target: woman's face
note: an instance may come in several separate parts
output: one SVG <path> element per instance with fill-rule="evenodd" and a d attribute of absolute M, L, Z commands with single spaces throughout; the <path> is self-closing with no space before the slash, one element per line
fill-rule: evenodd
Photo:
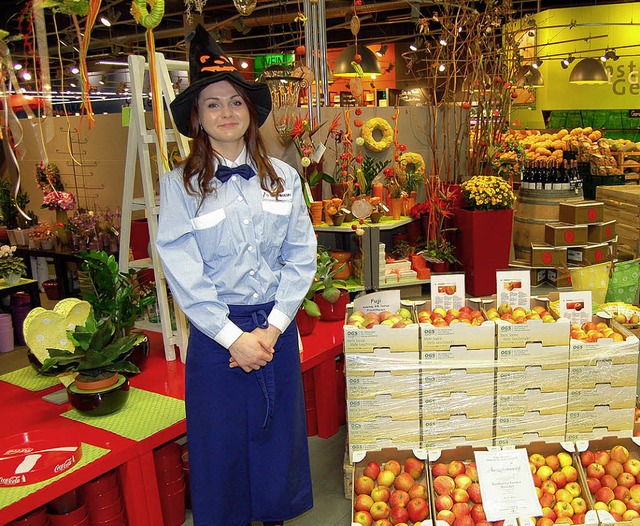
<path fill-rule="evenodd" d="M 213 83 L 202 89 L 198 98 L 198 114 L 201 125 L 209 136 L 212 147 L 226 157 L 233 160 L 241 151 L 244 146 L 244 136 L 250 124 L 250 114 L 246 103 L 236 90 L 232 83 L 227 80 Z"/>

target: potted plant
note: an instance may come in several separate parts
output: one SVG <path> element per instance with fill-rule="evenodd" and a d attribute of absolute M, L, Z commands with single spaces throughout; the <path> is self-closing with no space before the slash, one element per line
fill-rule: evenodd
<path fill-rule="evenodd" d="M 68 397 L 72 406 L 83 413 L 98 416 L 112 413 L 122 408 L 128 399 L 129 389 L 128 377 L 120 373 L 139 373 L 139 368 L 127 359 L 135 347 L 144 340 L 145 334 L 133 333 L 123 336 L 117 335 L 116 326 L 110 316 L 97 320 L 91 308 L 84 324 L 67 331 L 67 336 L 73 346 L 73 352 L 67 349 L 47 348 L 49 357 L 44 360 L 40 374 L 48 376 L 56 376 L 63 373 L 77 373 L 73 382 L 67 386 Z"/>
<path fill-rule="evenodd" d="M 14 255 L 16 248 L 15 246 L 4 245 L 0 247 L 0 277 L 4 278 L 7 284 L 11 286 L 16 285 L 20 282 L 21 277 L 26 274 L 26 267 L 23 258 Z"/>
<path fill-rule="evenodd" d="M 52 225 L 47 222 L 40 222 L 30 230 L 28 235 L 30 248 L 49 250 L 53 249 L 53 239 L 55 235 L 55 232 Z"/>
<path fill-rule="evenodd" d="M 335 279 L 335 275 L 341 271 L 345 264 L 339 265 L 338 260 L 330 255 L 326 248 L 318 246 L 316 277 L 309 292 L 313 292 L 313 301 L 317 306 L 319 310 L 321 319 L 325 321 L 331 321 L 340 320 L 344 318 L 346 311 L 346 306 L 349 300 L 349 295 L 346 289 L 346 281 L 339 279 Z"/>
<path fill-rule="evenodd" d="M 143 316 L 148 306 L 154 304 L 156 299 L 155 294 L 150 292 L 148 285 L 152 280 L 152 273 L 141 269 L 130 269 L 126 272 L 121 272 L 114 255 L 101 251 L 92 250 L 87 252 L 82 250 L 79 254 L 84 260 L 78 273 L 81 293 L 81 297 L 91 304 L 97 319 L 110 318 L 116 334 L 122 336 L 130 333 L 137 319 Z M 139 347 L 135 349 L 133 360 L 140 366 L 149 352 L 147 336 L 143 335 Z"/>

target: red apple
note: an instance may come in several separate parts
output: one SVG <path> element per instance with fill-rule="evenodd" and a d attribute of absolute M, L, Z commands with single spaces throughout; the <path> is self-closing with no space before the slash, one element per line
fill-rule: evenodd
<path fill-rule="evenodd" d="M 478 474 L 476 464 L 475 462 L 470 462 L 470 463 L 466 465 L 465 474 L 469 476 L 472 480 L 474 482 L 478 482 Z"/>
<path fill-rule="evenodd" d="M 631 499 L 629 488 L 623 485 L 619 485 L 613 489 L 614 493 L 614 498 L 621 501 L 626 502 Z"/>
<path fill-rule="evenodd" d="M 448 495 L 440 495 L 436 497 L 434 502 L 436 511 L 448 510 L 452 509 L 454 503 L 452 498 Z"/>
<path fill-rule="evenodd" d="M 354 509 L 357 511 L 369 511 L 374 502 L 371 496 L 366 494 L 359 494 L 356 498 L 354 505 Z"/>
<path fill-rule="evenodd" d="M 552 454 L 545 457 L 545 464 L 552 468 L 553 471 L 558 471 L 560 468 L 560 461 L 557 455 L 553 454 Z"/>
<path fill-rule="evenodd" d="M 451 496 L 454 502 L 455 503 L 456 503 L 460 502 L 465 503 L 469 501 L 469 496 L 467 491 L 461 488 L 455 488 L 452 492 Z"/>
<path fill-rule="evenodd" d="M 585 522 L 585 517 L 586 513 L 574 513 L 573 517 L 571 517 L 573 524 L 584 524 Z"/>
<path fill-rule="evenodd" d="M 429 514 L 429 507 L 427 501 L 423 498 L 419 497 L 411 500 L 408 504 L 406 508 L 408 513 L 409 519 L 413 522 L 422 521 L 428 518 Z"/>
<path fill-rule="evenodd" d="M 557 487 L 556 483 L 551 480 L 547 480 L 543 482 L 542 482 L 541 486 L 540 486 L 543 492 L 547 492 L 550 493 L 555 494 L 558 488 Z"/>
<path fill-rule="evenodd" d="M 387 519 L 380 519 L 376 521 L 375 521 L 372 526 L 393 526 L 393 524 Z"/>
<path fill-rule="evenodd" d="M 557 488 L 564 488 L 568 482 L 567 479 L 566 475 L 561 471 L 555 471 L 550 475 L 550 480 L 554 482 L 555 483 Z"/>
<path fill-rule="evenodd" d="M 392 509 L 398 507 L 406 507 L 406 506 L 410 500 L 410 498 L 407 492 L 402 490 L 394 490 L 391 494 L 389 501 L 389 505 Z"/>
<path fill-rule="evenodd" d="M 586 471 L 587 477 L 601 479 L 605 474 L 603 465 L 595 462 L 588 465 Z"/>
<path fill-rule="evenodd" d="M 396 507 L 391 509 L 390 515 L 390 519 L 392 524 L 396 525 L 400 523 L 405 523 L 408 521 L 409 517 L 407 510 L 403 507 Z"/>
<path fill-rule="evenodd" d="M 369 477 L 363 475 L 357 479 L 354 484 L 354 490 L 356 495 L 365 494 L 370 495 L 375 485 L 374 480 Z"/>
<path fill-rule="evenodd" d="M 617 478 L 620 474 L 624 472 L 623 464 L 616 460 L 611 459 L 604 466 L 605 474 L 611 475 L 613 478 Z"/>
<path fill-rule="evenodd" d="M 453 526 L 474 526 L 474 522 L 470 515 L 462 515 L 464 516 L 457 517 L 455 521 L 454 522 Z"/>
<path fill-rule="evenodd" d="M 599 464 L 603 466 L 607 464 L 608 461 L 609 463 L 610 457 L 609 453 L 605 450 L 600 450 L 594 453 L 594 461 Z"/>
<path fill-rule="evenodd" d="M 451 526 L 452 526 L 456 518 L 454 514 L 449 510 L 442 510 L 438 512 L 437 513 L 436 518 L 437 520 L 441 520 L 446 522 Z"/>
<path fill-rule="evenodd" d="M 436 494 L 441 495 L 450 495 L 455 488 L 455 484 L 453 479 L 448 476 L 445 475 L 436 477 L 433 483 L 433 487 Z"/>
<path fill-rule="evenodd" d="M 400 464 L 397 460 L 388 460 L 384 465 L 384 470 L 387 470 L 393 472 L 396 477 L 400 474 L 402 470 L 402 466 Z"/>
<path fill-rule="evenodd" d="M 619 462 L 623 465 L 629 458 L 629 451 L 625 446 L 621 445 L 616 445 L 611 448 L 610 453 L 610 458 Z"/>
<path fill-rule="evenodd" d="M 354 516 L 354 522 L 362 526 L 371 526 L 373 521 L 372 517 L 368 511 L 357 511 Z"/>
<path fill-rule="evenodd" d="M 414 480 L 419 479 L 422 475 L 424 471 L 424 462 L 420 460 L 413 457 L 409 457 L 405 462 L 404 467 L 404 471 L 410 474 Z"/>
<path fill-rule="evenodd" d="M 578 478 L 578 472 L 576 468 L 571 465 L 566 465 L 561 468 L 562 473 L 566 474 L 567 482 L 575 482 Z"/>
<path fill-rule="evenodd" d="M 463 515 L 469 515 L 470 511 L 470 507 L 468 503 L 458 502 L 459 503 L 454 503 L 454 504 L 451 510 L 457 518 Z"/>
<path fill-rule="evenodd" d="M 545 491 L 539 499 L 539 502 L 541 506 L 542 507 L 546 507 L 553 508 L 554 505 L 555 507 L 556 501 L 555 494 L 546 492 Z"/>
<path fill-rule="evenodd" d="M 377 486 L 372 490 L 371 495 L 372 499 L 376 502 L 380 501 L 384 502 L 388 502 L 391 494 L 390 487 L 382 485 L 383 486 Z"/>
<path fill-rule="evenodd" d="M 632 498 L 626 502 L 627 509 L 630 510 L 634 510 L 640 513 L 640 500 L 633 498 Z"/>
<path fill-rule="evenodd" d="M 367 465 L 363 471 L 363 475 L 367 476 L 374 480 L 376 479 L 381 470 L 380 466 L 377 462 L 373 461 L 372 461 L 367 464 Z"/>
<path fill-rule="evenodd" d="M 542 516 L 545 517 L 550 518 L 553 522 L 557 518 L 556 514 L 551 507 L 543 507 L 542 510 Z"/>
<path fill-rule="evenodd" d="M 593 452 L 589 450 L 586 450 L 582 452 L 581 451 L 580 456 L 582 466 L 586 468 L 589 464 L 591 464 L 595 462 L 595 456 Z"/>
<path fill-rule="evenodd" d="M 618 485 L 623 486 L 627 488 L 630 488 L 636 484 L 636 481 L 635 476 L 630 473 L 626 472 L 622 472 L 617 478 Z"/>
<path fill-rule="evenodd" d="M 486 520 L 486 516 L 483 505 L 481 504 L 474 504 L 471 509 L 470 514 L 476 524 L 481 521 L 485 521 Z"/>
<path fill-rule="evenodd" d="M 482 502 L 482 498 L 479 483 L 477 482 L 472 483 L 467 489 L 467 493 L 469 494 L 469 499 L 475 503 L 480 503 Z"/>
<path fill-rule="evenodd" d="M 601 488 L 601 484 L 600 479 L 592 477 L 588 477 L 587 480 L 587 484 L 589 492 L 593 495 L 594 494 Z"/>
<path fill-rule="evenodd" d="M 603 485 L 595 494 L 594 497 L 597 502 L 603 502 L 608 505 L 610 501 L 614 500 L 615 496 L 612 489 Z"/>
<path fill-rule="evenodd" d="M 536 526 L 552 526 L 556 523 L 552 519 L 543 516 L 543 517 L 538 518 L 536 522 Z"/>
<path fill-rule="evenodd" d="M 618 485 L 617 480 L 616 478 L 611 475 L 607 474 L 606 474 L 600 479 L 602 486 L 608 487 L 612 489 L 616 487 Z"/>
<path fill-rule="evenodd" d="M 415 482 L 411 474 L 404 472 L 397 476 L 394 482 L 394 488 L 397 490 L 401 490 L 407 492 L 412 487 Z"/>
<path fill-rule="evenodd" d="M 411 499 L 414 499 L 420 497 L 426 500 L 428 495 L 427 490 L 425 485 L 416 483 L 409 489 L 408 493 Z"/>
<path fill-rule="evenodd" d="M 370 509 L 370 513 L 373 520 L 377 520 L 384 519 L 388 518 L 391 510 L 389 504 L 385 502 L 380 501 L 374 503 Z"/>
<path fill-rule="evenodd" d="M 458 460 L 454 460 L 449 463 L 448 470 L 448 475 L 453 478 L 459 475 L 464 474 L 466 469 L 464 463 Z"/>
<path fill-rule="evenodd" d="M 434 478 L 437 477 L 444 475 L 447 475 L 448 469 L 448 465 L 444 463 L 440 462 L 433 465 L 431 471 Z"/>
<path fill-rule="evenodd" d="M 382 470 L 376 479 L 379 486 L 386 486 L 391 487 L 395 480 L 395 474 L 388 470 Z"/>

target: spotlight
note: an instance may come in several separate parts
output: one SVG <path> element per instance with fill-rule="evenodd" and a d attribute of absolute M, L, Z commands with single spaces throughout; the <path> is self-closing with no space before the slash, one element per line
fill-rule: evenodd
<path fill-rule="evenodd" d="M 100 86 L 101 85 L 105 85 L 106 80 L 106 76 L 103 75 L 99 81 Z"/>
<path fill-rule="evenodd" d="M 443 37 L 442 36 L 439 40 L 439 44 L 443 46 L 446 46 L 447 44 L 447 42 L 445 38 Z"/>
<path fill-rule="evenodd" d="M 573 56 L 571 55 L 568 56 L 568 57 L 561 61 L 561 66 L 563 69 L 567 69 L 570 64 L 575 60 Z"/>
<path fill-rule="evenodd" d="M 409 47 L 412 51 L 416 51 L 419 49 L 421 42 L 419 38 L 416 38 L 412 44 L 411 43 Z"/>
<path fill-rule="evenodd" d="M 75 88 L 76 86 L 76 84 L 72 82 L 71 81 L 69 85 L 71 85 L 69 86 Z"/>
<path fill-rule="evenodd" d="M 13 66 L 14 70 L 20 70 L 22 69 L 22 65 L 19 63 L 15 63 Z"/>
<path fill-rule="evenodd" d="M 102 15 L 100 18 L 100 21 L 104 26 L 109 27 L 112 25 L 109 19 L 106 15 Z"/>
<path fill-rule="evenodd" d="M 538 69 L 542 64 L 544 62 L 540 59 L 535 59 L 533 63 L 531 65 L 534 69 Z"/>
<path fill-rule="evenodd" d="M 69 70 L 71 74 L 73 74 L 75 75 L 79 73 L 79 69 L 76 65 L 72 65 Z"/>
<path fill-rule="evenodd" d="M 441 63 L 440 63 L 438 67 L 438 70 L 441 72 L 445 71 L 446 67 L 445 64 Z"/>
<path fill-rule="evenodd" d="M 388 49 L 388 46 L 386 45 L 381 45 L 380 48 L 376 53 L 377 56 L 380 57 L 384 56 Z"/>
<path fill-rule="evenodd" d="M 242 60 L 240 63 L 240 67 L 244 69 L 247 69 L 249 65 L 247 61 L 246 60 Z"/>
<path fill-rule="evenodd" d="M 25 70 L 22 74 L 22 78 L 27 81 L 31 80 L 32 76 L 31 75 L 28 71 Z"/>
<path fill-rule="evenodd" d="M 601 57 L 601 60 L 606 61 L 606 60 L 610 60 L 617 61 L 619 58 L 616 53 L 615 50 L 611 49 L 612 50 L 607 50 L 604 55 L 604 57 Z"/>

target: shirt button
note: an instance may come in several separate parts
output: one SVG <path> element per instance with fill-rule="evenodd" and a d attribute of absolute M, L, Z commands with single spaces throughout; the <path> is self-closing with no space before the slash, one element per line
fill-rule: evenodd
<path fill-rule="evenodd" d="M 253 298 L 257 299 L 259 295 L 257 294 L 259 293 L 254 293 L 253 296 Z"/>
<path fill-rule="evenodd" d="M 253 246 L 249 246 L 248 249 L 249 252 L 253 252 L 254 248 Z"/>
<path fill-rule="evenodd" d="M 238 196 L 237 199 L 237 201 L 242 202 L 243 200 L 244 199 L 240 196 Z"/>
<path fill-rule="evenodd" d="M 243 224 L 247 225 L 248 223 L 249 225 L 249 221 L 248 219 L 244 219 L 243 222 Z"/>
<path fill-rule="evenodd" d="M 252 276 L 256 275 L 255 274 L 255 271 L 253 270 L 252 270 L 248 273 Z"/>
<path fill-rule="evenodd" d="M 233 175 L 231 178 L 232 181 L 236 181 L 237 180 L 237 176 Z"/>

